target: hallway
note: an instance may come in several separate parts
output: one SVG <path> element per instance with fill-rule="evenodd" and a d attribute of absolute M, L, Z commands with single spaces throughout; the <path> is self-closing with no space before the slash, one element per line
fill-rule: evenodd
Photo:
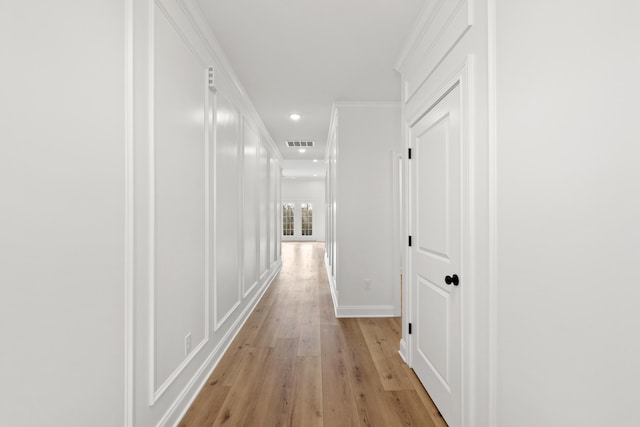
<path fill-rule="evenodd" d="M 335 319 L 324 266 L 324 248 L 322 243 L 306 243 L 290 242 L 282 244 L 283 267 L 229 348 L 181 422 L 179 426 L 384 426 L 447 427 L 413 372 L 402 361 L 397 352 L 400 333 L 400 318 Z"/>

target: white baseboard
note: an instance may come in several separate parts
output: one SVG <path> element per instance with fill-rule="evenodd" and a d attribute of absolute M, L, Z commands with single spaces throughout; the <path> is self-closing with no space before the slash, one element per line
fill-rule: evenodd
<path fill-rule="evenodd" d="M 398 352 L 400 356 L 405 363 L 409 364 L 408 360 L 408 349 L 406 341 L 403 339 L 400 340 L 400 345 L 399 350 Z"/>
<path fill-rule="evenodd" d="M 220 361 L 237 335 L 244 325 L 262 297 L 280 271 L 282 266 L 281 260 L 272 265 L 272 270 L 262 285 L 259 291 L 253 297 L 249 303 L 220 340 L 213 350 L 182 391 L 155 427 L 177 426 L 193 403 Z"/>
<path fill-rule="evenodd" d="M 329 261 L 325 252 L 325 266 L 328 279 L 334 309 L 334 313 L 336 317 L 338 317 L 337 313 L 338 301 L 338 292 L 336 289 L 336 284 L 335 279 L 332 275 L 330 269 Z"/>
<path fill-rule="evenodd" d="M 381 305 L 359 306 L 338 306 L 336 308 L 336 315 L 338 318 L 381 317 L 394 317 L 394 305 Z"/>

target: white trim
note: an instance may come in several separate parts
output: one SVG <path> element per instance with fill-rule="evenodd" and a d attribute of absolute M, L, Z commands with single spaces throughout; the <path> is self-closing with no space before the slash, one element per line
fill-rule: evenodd
<path fill-rule="evenodd" d="M 217 316 L 214 316 L 214 332 L 218 330 L 228 319 L 236 310 L 241 304 L 241 300 L 237 300 L 234 304 L 218 321 Z M 216 304 L 214 304 L 215 308 Z"/>
<path fill-rule="evenodd" d="M 334 147 L 336 138 L 335 137 L 335 131 L 337 127 L 337 110 L 335 104 L 334 104 L 331 111 L 330 120 L 327 136 L 327 141 L 325 150 L 325 154 L 324 158 L 326 163 L 330 162 L 332 148 Z M 329 173 L 326 173 L 325 176 L 330 178 Z"/>
<path fill-rule="evenodd" d="M 149 191 L 148 196 L 148 237 L 147 241 L 148 267 L 147 283 L 148 291 L 148 359 L 148 381 L 149 405 L 153 406 L 155 402 L 154 398 L 155 384 L 155 309 L 155 294 L 154 290 L 155 276 L 155 204 L 155 164 L 154 159 L 155 147 L 154 114 L 155 99 L 154 95 L 155 65 L 155 0 L 147 0 L 148 6 L 148 93 L 148 144 L 147 151 Z"/>
<path fill-rule="evenodd" d="M 401 90 L 401 132 L 402 146 L 403 166 L 402 174 L 403 186 L 402 201 L 402 236 L 407 236 L 411 235 L 412 208 L 411 201 L 412 188 L 411 171 L 411 162 L 408 156 L 408 151 L 411 147 L 409 123 L 406 120 L 405 90 Z M 403 245 L 402 250 L 404 251 L 403 260 L 403 266 L 402 323 L 401 327 L 402 335 L 400 351 L 403 351 L 405 361 L 411 368 L 412 364 L 410 349 L 412 344 L 412 338 L 408 331 L 408 323 L 412 321 L 412 313 L 411 294 L 412 288 L 410 284 L 410 279 L 412 272 L 411 258 L 412 254 L 411 249 L 408 245 Z M 404 81 L 404 75 L 401 75 L 401 81 Z M 401 345 L 405 346 L 404 350 Z"/>
<path fill-rule="evenodd" d="M 393 237 L 392 239 L 393 267 L 392 271 L 394 311 L 394 315 L 397 317 L 401 316 L 402 298 L 401 292 L 403 269 L 404 245 L 402 244 L 404 241 L 402 230 L 402 219 L 403 215 L 401 203 L 402 183 L 402 179 L 400 175 L 403 169 L 401 165 L 403 158 L 402 154 L 392 150 L 390 152 L 390 168 L 392 176 L 392 223 Z M 396 231 L 400 231 L 400 236 L 396 236 Z"/>
<path fill-rule="evenodd" d="M 324 259 L 325 261 L 325 265 L 332 301 L 335 314 L 337 318 L 338 297 L 338 293 L 336 285 L 335 277 L 331 273 L 331 267 L 330 262 L 327 256 L 327 252 L 325 250 L 325 255 Z"/>
<path fill-rule="evenodd" d="M 158 427 L 163 427 L 169 425 L 174 426 L 178 426 L 180 422 L 195 400 L 218 364 L 236 337 L 267 290 L 271 285 L 282 267 L 282 263 L 278 261 L 271 273 L 259 292 L 255 294 L 250 302 L 244 309 L 225 334 L 221 337 L 219 342 L 189 381 L 156 425 Z M 183 401 L 191 392 L 191 396 L 184 404 Z M 180 406 L 183 409 L 177 414 L 176 412 Z M 195 384 L 199 385 L 194 389 Z"/>
<path fill-rule="evenodd" d="M 211 311 L 210 302 L 211 268 L 211 243 L 212 245 L 211 230 L 212 215 L 211 206 L 211 183 L 210 181 L 212 172 L 211 161 L 212 147 L 211 140 L 212 136 L 209 128 L 207 115 L 212 108 L 215 109 L 215 92 L 208 86 L 208 68 L 204 66 L 203 74 L 204 94 L 205 95 L 203 108 L 204 112 L 204 177 L 205 181 L 204 190 L 204 209 L 205 233 L 204 258 L 205 270 L 204 285 L 205 313 L 204 344 L 208 342 L 210 335 L 210 315 Z"/>
<path fill-rule="evenodd" d="M 477 334 L 473 320 L 476 314 L 477 277 L 470 272 L 475 271 L 476 255 L 474 250 L 475 244 L 475 197 L 475 187 L 472 178 L 476 167 L 474 154 L 476 146 L 475 121 L 475 105 L 473 101 L 474 91 L 474 68 L 473 55 L 467 55 L 465 65 L 461 71 L 460 85 L 461 115 L 462 121 L 466 112 L 466 125 L 461 128 L 461 145 L 463 152 L 462 160 L 461 183 L 462 230 L 461 243 L 461 272 L 467 277 L 465 290 L 462 300 L 462 324 L 461 343 L 462 357 L 461 378 L 462 390 L 461 388 L 462 425 L 469 426 L 469 418 L 474 409 L 475 392 L 473 388 L 476 376 L 475 372 L 476 350 L 475 342 Z"/>
<path fill-rule="evenodd" d="M 399 72 L 401 72 L 408 58 L 414 55 L 416 49 L 419 41 L 423 38 L 424 34 L 428 28 L 429 22 L 435 14 L 433 10 L 438 10 L 444 2 L 443 0 L 427 2 L 419 13 L 412 30 L 408 37 L 406 39 L 394 65 L 394 69 Z"/>
<path fill-rule="evenodd" d="M 408 360 L 407 356 L 408 352 L 408 347 L 406 342 L 403 338 L 400 341 L 399 349 L 398 353 L 404 362 L 408 364 Z"/>
<path fill-rule="evenodd" d="M 207 335 L 191 352 L 188 357 L 181 362 L 178 366 L 160 386 L 158 389 L 153 392 L 152 398 L 154 404 L 166 391 L 201 350 L 205 347 L 209 340 Z M 153 357 L 155 360 L 155 352 L 153 351 Z"/>
<path fill-rule="evenodd" d="M 438 9 L 434 15 L 434 20 L 428 24 L 438 31 L 431 35 L 428 42 L 423 41 L 420 43 L 429 45 L 426 51 L 417 52 L 417 56 L 421 58 L 421 62 L 414 64 L 414 69 L 406 73 L 408 78 L 404 78 L 403 97 L 405 103 L 409 103 L 427 83 L 433 74 L 454 49 L 473 25 L 473 0 L 459 0 L 452 10 Z M 420 77 L 414 80 L 417 73 Z M 467 7 L 463 8 L 465 2 Z"/>
<path fill-rule="evenodd" d="M 400 102 L 389 102 L 367 101 L 337 101 L 333 103 L 333 109 L 350 108 L 400 108 Z"/>
<path fill-rule="evenodd" d="M 125 88 L 124 125 L 125 129 L 124 142 L 124 197 L 124 335 L 124 427 L 133 427 L 134 397 L 134 292 L 134 187 L 134 140 L 133 87 L 134 83 L 133 66 L 133 0 L 124 0 L 125 16 L 125 80 Z"/>
<path fill-rule="evenodd" d="M 282 176 L 282 179 L 287 180 L 294 180 L 298 181 L 303 180 L 319 180 L 324 181 L 326 177 L 326 175 L 322 176 L 318 176 L 316 177 L 314 176 L 310 177 L 306 176 Z"/>
<path fill-rule="evenodd" d="M 497 270 L 497 178 L 497 113 L 496 42 L 496 0 L 488 0 L 487 4 L 488 52 L 488 143 L 488 260 L 488 303 L 489 319 L 488 330 L 489 340 L 488 347 L 489 371 L 487 376 L 488 386 L 488 425 L 494 427 L 498 425 L 497 378 L 498 357 L 497 353 L 498 337 L 498 311 L 497 307 L 498 295 Z"/>
<path fill-rule="evenodd" d="M 260 280 L 257 280 L 253 282 L 253 284 L 245 291 L 243 291 L 243 299 L 247 298 L 247 297 L 255 288 L 258 285 L 259 281 Z"/>
<path fill-rule="evenodd" d="M 379 317 L 395 317 L 393 305 L 374 305 L 352 306 L 338 306 L 336 308 L 336 317 L 341 318 L 356 318 Z"/>

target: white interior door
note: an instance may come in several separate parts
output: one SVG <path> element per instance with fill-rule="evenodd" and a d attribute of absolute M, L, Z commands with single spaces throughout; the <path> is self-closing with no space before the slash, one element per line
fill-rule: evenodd
<path fill-rule="evenodd" d="M 412 236 L 411 259 L 411 289 L 412 321 L 411 360 L 413 368 L 450 427 L 461 426 L 462 366 L 462 306 L 462 293 L 464 289 L 464 278 L 460 278 L 462 225 L 461 218 L 461 177 L 462 173 L 461 134 L 461 109 L 460 88 L 459 83 L 410 129 L 410 143 L 412 148 L 411 173 L 411 230 Z"/>

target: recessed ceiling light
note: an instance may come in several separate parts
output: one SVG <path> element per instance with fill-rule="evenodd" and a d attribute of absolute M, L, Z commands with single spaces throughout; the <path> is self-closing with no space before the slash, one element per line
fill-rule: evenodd
<path fill-rule="evenodd" d="M 289 116 L 291 120 L 296 121 L 300 120 L 301 116 L 300 114 L 296 113 L 291 113 Z"/>
<path fill-rule="evenodd" d="M 301 147 L 298 151 L 301 153 L 307 152 L 306 151 L 306 149 L 302 148 Z"/>
<path fill-rule="evenodd" d="M 316 163 L 319 161 L 317 159 L 313 159 L 313 162 Z"/>

